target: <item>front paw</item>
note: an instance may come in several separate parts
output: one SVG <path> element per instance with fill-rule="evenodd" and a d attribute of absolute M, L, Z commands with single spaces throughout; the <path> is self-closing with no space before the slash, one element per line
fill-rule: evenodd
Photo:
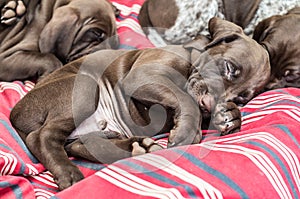
<path fill-rule="evenodd" d="M 84 177 L 83 175 L 78 168 L 74 165 L 67 165 L 69 166 L 65 166 L 59 170 L 58 169 L 60 168 L 57 168 L 57 171 L 55 171 L 56 174 L 54 178 L 55 182 L 57 183 L 60 190 L 63 190 L 71 186 L 77 182 L 83 179 Z"/>
<path fill-rule="evenodd" d="M 11 0 L 2 8 L 1 13 L 1 19 L 0 21 L 2 24 L 11 25 L 17 22 L 17 20 L 21 18 L 25 13 L 26 12 L 26 8 L 22 0 L 15 1 L 17 0 Z"/>
<path fill-rule="evenodd" d="M 141 154 L 150 153 L 159 150 L 163 149 L 163 147 L 158 144 L 155 143 L 153 139 L 146 137 L 139 141 L 141 142 L 136 141 L 132 143 L 132 156 L 143 155 Z"/>
<path fill-rule="evenodd" d="M 212 120 L 214 125 L 221 133 L 221 135 L 225 135 L 239 131 L 241 126 L 241 114 L 239 109 L 236 104 L 232 102 L 228 102 L 226 103 L 220 103 L 216 105 L 213 116 Z"/>

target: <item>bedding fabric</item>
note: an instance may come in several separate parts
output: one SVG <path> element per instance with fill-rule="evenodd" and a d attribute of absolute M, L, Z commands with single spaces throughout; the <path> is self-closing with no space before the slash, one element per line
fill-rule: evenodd
<path fill-rule="evenodd" d="M 0 82 L 0 199 L 25 198 L 51 198 L 55 199 L 78 198 L 219 198 L 300 198 L 300 132 L 300 89 L 294 88 L 280 89 L 266 92 L 258 96 L 241 109 L 243 117 L 242 131 L 231 135 L 220 137 L 215 131 L 206 131 L 202 141 L 198 144 L 157 151 L 153 153 L 122 160 L 109 165 L 103 165 L 73 158 L 72 161 L 79 166 L 86 178 L 80 182 L 63 191 L 58 190 L 50 172 L 46 170 L 28 150 L 21 139 L 12 127 L 9 121 L 10 109 L 35 85 L 29 81 L 21 82 L 17 81 L 13 82 Z M 113 4 L 121 10 L 121 15 L 117 18 L 118 28 L 122 49 L 135 49 L 153 47 L 152 43 L 145 37 L 137 21 L 137 15 L 144 0 L 112 0 Z M 156 142 L 166 146 L 168 133 L 159 137 L 155 137 Z"/>

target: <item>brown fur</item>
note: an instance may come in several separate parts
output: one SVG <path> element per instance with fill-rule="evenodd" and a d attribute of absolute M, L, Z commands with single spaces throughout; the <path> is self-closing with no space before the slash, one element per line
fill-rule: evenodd
<path fill-rule="evenodd" d="M 79 157 L 86 158 L 93 161 L 108 163 L 134 155 L 156 150 L 155 145 L 148 141 L 146 137 L 164 132 L 170 132 L 168 147 L 198 143 L 201 138 L 201 126 L 203 118 L 212 117 L 212 124 L 224 134 L 235 132 L 239 130 L 241 122 L 240 112 L 236 104 L 244 104 L 252 98 L 268 81 L 270 70 L 268 55 L 265 49 L 244 34 L 241 28 L 229 22 L 214 17 L 210 22 L 210 29 L 212 40 L 202 37 L 185 45 L 172 45 L 161 48 L 125 51 L 121 50 L 102 50 L 70 63 L 46 77 L 15 106 L 11 113 L 11 122 L 31 151 L 54 176 L 61 189 L 67 188 L 84 177 L 78 169 L 68 158 L 67 153 Z M 99 132 L 93 132 L 82 137 L 64 149 L 67 138 L 75 128 L 97 111 L 99 101 L 108 96 L 110 100 L 116 100 L 113 104 L 116 108 L 113 114 L 120 115 L 122 121 L 126 123 L 134 137 L 124 138 L 122 132 L 111 132 L 110 139 L 105 138 L 104 125 L 99 126 Z M 103 90 L 111 88 L 115 89 L 100 97 Z M 159 105 L 163 109 L 152 109 L 153 105 Z M 112 136 L 119 133 L 121 136 Z M 163 110 L 167 114 L 161 114 Z"/>

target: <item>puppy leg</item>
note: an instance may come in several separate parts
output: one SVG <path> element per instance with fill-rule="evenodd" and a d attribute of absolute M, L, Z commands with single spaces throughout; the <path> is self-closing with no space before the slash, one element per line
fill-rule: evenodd
<path fill-rule="evenodd" d="M 239 109 L 236 104 L 235 104 L 231 102 L 226 102 L 228 103 L 220 103 L 216 105 L 213 116 L 213 123 L 217 129 L 221 132 L 222 135 L 225 135 L 239 131 L 241 126 L 241 114 Z"/>
<path fill-rule="evenodd" d="M 176 146 L 181 145 L 186 145 L 199 142 L 201 137 L 201 133 L 200 129 L 202 118 L 200 111 L 198 106 L 191 96 L 184 92 L 176 85 L 170 80 L 160 76 L 155 77 L 153 76 L 156 82 L 151 84 L 146 84 L 138 89 L 136 91 L 133 95 L 133 98 L 151 104 L 156 104 L 160 105 L 165 108 L 174 110 L 173 128 L 170 132 L 168 143 L 168 147 Z M 152 117 L 151 120 L 156 121 Z"/>
<path fill-rule="evenodd" d="M 72 130 L 73 126 L 72 119 L 62 119 L 57 116 L 58 119 L 55 121 L 53 120 L 47 123 L 38 130 L 30 133 L 25 137 L 25 141 L 28 147 L 33 154 L 53 175 L 56 182 L 61 190 L 66 188 L 79 181 L 84 178 L 79 169 L 69 159 L 64 148 L 65 141 L 68 135 Z"/>
<path fill-rule="evenodd" d="M 0 73 L 0 81 L 6 81 L 21 80 L 33 78 L 43 77 L 49 74 L 58 68 L 62 66 L 61 61 L 57 57 L 52 54 L 46 53 L 42 53 L 30 51 L 25 51 L 20 51 L 15 53 L 11 55 L 2 55 L 6 57 L 0 57 L 0 66 L 1 64 Z M 26 60 L 26 64 L 24 64 L 24 60 Z"/>
<path fill-rule="evenodd" d="M 163 148 L 159 145 L 155 144 L 151 138 L 143 137 L 133 137 L 126 139 L 107 139 L 100 136 L 98 132 L 94 132 L 83 136 L 79 139 L 73 142 L 65 147 L 68 154 L 75 157 L 87 159 L 87 160 L 109 164 L 121 159 L 127 158 L 133 156 L 144 154 L 148 152 L 152 152 Z"/>
<path fill-rule="evenodd" d="M 6 24 L 7 25 L 11 25 L 17 22 L 18 19 L 22 17 L 25 13 L 26 12 L 26 8 L 22 0 L 17 0 L 19 1 L 13 0 L 9 1 L 8 1 L 6 5 L 2 8 L 1 13 L 1 18 L 0 23 Z"/>

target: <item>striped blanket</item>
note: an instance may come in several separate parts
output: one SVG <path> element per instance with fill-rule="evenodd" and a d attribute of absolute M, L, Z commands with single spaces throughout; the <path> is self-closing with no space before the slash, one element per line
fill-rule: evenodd
<path fill-rule="evenodd" d="M 242 109 L 243 122 L 241 132 L 219 138 L 214 131 L 204 132 L 204 136 L 199 144 L 177 147 L 122 160 L 109 165 L 98 164 L 78 159 L 71 158 L 87 178 L 63 191 L 59 191 L 50 172 L 46 170 L 28 150 L 9 122 L 9 115 L 12 108 L 34 85 L 31 81 L 16 82 L 0 82 L 0 199 L 25 198 L 54 199 L 79 198 L 179 198 L 300 198 L 300 192 L 300 98 L 300 89 L 294 88 L 279 89 L 263 93 L 252 100 Z M 121 48 L 126 49 L 153 47 L 142 32 L 137 21 L 137 16 L 143 0 L 112 0 L 113 4 L 121 10 L 121 14 L 117 20 L 121 44 Z M 159 137 L 155 137 L 156 141 L 165 146 L 168 134 Z"/>

